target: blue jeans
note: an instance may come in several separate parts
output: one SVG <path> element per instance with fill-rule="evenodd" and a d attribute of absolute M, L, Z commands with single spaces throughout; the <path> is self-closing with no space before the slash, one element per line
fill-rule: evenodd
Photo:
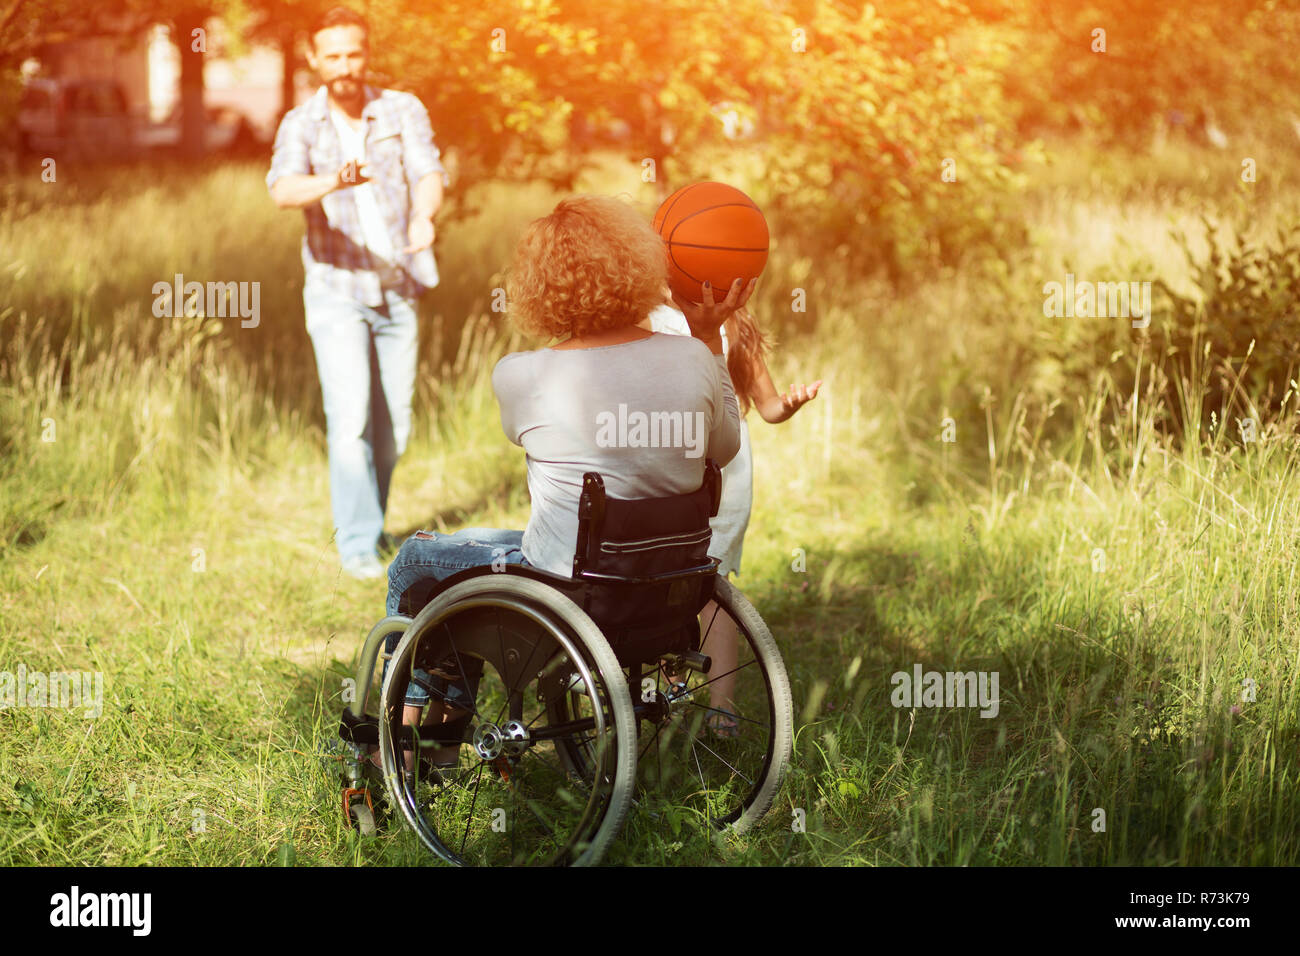
<path fill-rule="evenodd" d="M 339 554 L 343 560 L 374 553 L 381 534 L 392 472 L 407 444 L 411 429 L 411 413 L 418 349 L 418 319 L 415 301 L 386 290 L 384 305 L 375 309 L 310 283 L 303 289 L 307 330 L 313 342 L 327 424 L 332 511 Z"/>
<path fill-rule="evenodd" d="M 470 528 L 447 534 L 420 530 L 405 541 L 388 569 L 389 587 L 386 608 L 387 616 L 397 615 L 402 595 L 415 584 L 430 579 L 441 581 L 466 568 L 491 565 L 498 569 L 507 564 L 529 565 L 522 552 L 522 531 L 481 528 Z M 417 668 L 414 675 L 431 684 L 444 700 L 467 709 L 472 708 L 477 688 L 477 673 L 462 675 L 462 680 L 451 683 Z M 406 692 L 406 704 L 422 707 L 431 697 L 419 684 L 409 683 Z M 392 633 L 385 641 L 390 654 L 396 647 L 401 635 Z M 383 670 L 386 677 L 388 661 Z"/>

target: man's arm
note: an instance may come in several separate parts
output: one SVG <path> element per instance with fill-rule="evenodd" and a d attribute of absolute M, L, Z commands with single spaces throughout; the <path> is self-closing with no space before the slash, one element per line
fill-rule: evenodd
<path fill-rule="evenodd" d="M 430 172 L 421 179 L 416 186 L 408 230 L 408 238 L 409 244 L 403 251 L 408 254 L 417 252 L 432 245 L 435 237 L 435 228 L 432 220 L 441 205 L 443 197 L 443 186 L 442 175 L 438 172 Z"/>
<path fill-rule="evenodd" d="M 270 189 L 271 197 L 280 209 L 301 208 L 318 202 L 326 195 L 341 188 L 367 181 L 362 173 L 356 173 L 352 182 L 345 182 L 345 177 L 353 164 L 347 164 L 343 169 L 331 174 L 291 174 L 283 175 L 276 179 Z"/>
<path fill-rule="evenodd" d="M 413 200 L 412 217 L 432 220 L 437 213 L 442 203 L 444 194 L 442 174 L 438 172 L 431 172 L 418 181 Z"/>
<path fill-rule="evenodd" d="M 335 172 L 312 174 L 309 158 L 309 145 L 301 127 L 302 121 L 299 115 L 292 111 L 281 121 L 274 144 L 271 165 L 266 181 L 271 197 L 279 208 L 300 208 L 314 204 L 333 191 L 366 182 L 366 166 L 349 163 Z"/>
<path fill-rule="evenodd" d="M 420 209 L 431 217 L 437 210 L 436 201 L 441 202 L 441 187 L 449 185 L 449 178 L 440 160 L 440 151 L 435 144 L 428 112 L 417 96 L 408 93 L 401 96 L 400 105 L 403 164 L 410 181 L 418 184 L 416 192 L 426 189 L 432 191 L 433 187 L 425 185 L 426 180 L 435 173 L 440 184 L 436 195 L 431 194 L 426 197 L 426 207 L 413 206 L 413 210 Z"/>
<path fill-rule="evenodd" d="M 432 222 L 442 203 L 444 186 L 449 185 L 449 178 L 440 160 L 440 153 L 434 142 L 432 129 L 427 110 L 418 98 L 412 94 L 404 94 L 400 101 L 403 162 L 407 175 L 414 184 L 411 212 L 408 228 L 408 245 L 403 251 L 407 253 L 417 252 L 432 245 L 436 232 Z"/>

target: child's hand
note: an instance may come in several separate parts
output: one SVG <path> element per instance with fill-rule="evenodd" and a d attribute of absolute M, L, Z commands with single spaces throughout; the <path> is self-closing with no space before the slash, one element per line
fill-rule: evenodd
<path fill-rule="evenodd" d="M 796 385 L 792 383 L 786 393 L 780 396 L 786 418 L 790 417 L 803 405 L 815 398 L 824 380 L 819 380 L 809 385 Z"/>
<path fill-rule="evenodd" d="M 685 316 L 693 336 L 708 341 L 720 335 L 719 329 L 734 312 L 745 305 L 755 290 L 757 278 L 744 285 L 741 280 L 736 278 L 723 300 L 715 301 L 713 289 L 706 283 L 701 286 L 702 302 L 698 304 L 686 301 L 674 294 L 673 301 Z"/>

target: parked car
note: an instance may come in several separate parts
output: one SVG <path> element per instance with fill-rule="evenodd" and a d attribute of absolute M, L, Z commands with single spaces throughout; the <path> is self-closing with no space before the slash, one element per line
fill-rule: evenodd
<path fill-rule="evenodd" d="M 242 114 L 227 107 L 207 107 L 204 131 L 204 152 L 223 152 L 234 148 L 242 138 L 251 134 L 251 128 Z M 163 122 L 144 124 L 137 134 L 136 141 L 141 148 L 147 151 L 179 151 L 182 135 L 181 113 L 178 105 Z"/>
<path fill-rule="evenodd" d="M 119 157 L 132 154 L 136 148 L 136 121 L 128 110 L 125 96 L 119 84 L 108 80 L 67 80 L 33 77 L 26 83 L 20 102 L 17 120 L 21 147 L 28 152 L 103 157 Z"/>
<path fill-rule="evenodd" d="M 165 120 L 154 123 L 132 114 L 120 84 L 105 80 L 69 80 L 53 78 L 31 78 L 26 84 L 19 104 L 18 125 L 21 149 L 43 155 L 68 155 L 91 159 L 115 159 L 179 151 L 182 135 L 180 108 L 176 106 Z M 225 107 L 207 107 L 204 134 L 204 152 L 225 152 L 258 147 L 259 143 L 249 122 L 239 111 Z"/>

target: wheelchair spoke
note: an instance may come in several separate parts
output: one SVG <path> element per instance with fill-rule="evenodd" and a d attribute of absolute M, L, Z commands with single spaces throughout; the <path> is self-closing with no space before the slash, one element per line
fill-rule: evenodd
<path fill-rule="evenodd" d="M 557 774 L 559 778 L 566 779 L 568 775 L 564 769 L 560 764 L 557 758 L 547 758 L 539 748 L 534 746 L 529 748 L 524 754 L 519 763 L 523 763 L 524 758 L 531 758 L 529 763 L 537 763 Z"/>
<path fill-rule="evenodd" d="M 697 703 L 692 701 L 691 706 L 711 714 L 717 714 L 722 716 L 733 717 L 739 720 L 759 726 L 768 727 L 767 723 L 754 718 L 746 717 L 742 714 L 710 706 Z"/>
<path fill-rule="evenodd" d="M 751 660 L 743 664 L 739 665 L 731 670 L 708 678 L 700 683 L 689 688 L 691 693 L 698 691 L 723 678 L 739 672 L 744 669 L 756 665 L 756 661 Z"/>
<path fill-rule="evenodd" d="M 663 766 L 663 747 L 655 747 L 654 752 L 656 780 L 663 780 L 664 773 Z M 642 760 L 649 748 L 655 745 L 659 735 L 660 725 L 648 743 L 646 749 L 639 754 L 638 760 Z M 670 680 L 660 669 L 656 676 L 656 692 L 660 691 L 659 680 L 661 676 L 666 683 Z"/>
<path fill-rule="evenodd" d="M 770 678 L 748 619 L 725 602 L 726 596 L 700 617 L 700 638 L 695 650 L 711 658 L 711 672 L 688 670 L 669 675 L 665 660 L 656 669 L 656 684 L 667 712 L 638 704 L 637 712 L 650 715 L 651 728 L 644 730 L 638 749 L 644 775 L 641 785 L 658 791 L 659 798 L 671 805 L 693 808 L 712 828 L 735 822 L 758 799 L 763 782 L 767 779 L 777 732 L 771 708 Z"/>
<path fill-rule="evenodd" d="M 693 746 L 691 753 L 694 761 L 701 789 L 707 790 L 708 785 L 704 777 L 704 773 L 695 749 Z M 711 823 L 711 808 L 706 801 L 705 809 Z"/>
<path fill-rule="evenodd" d="M 659 722 L 655 724 L 655 729 L 645 747 L 641 749 L 638 755 L 638 761 L 643 760 L 645 756 L 658 739 L 664 727 L 667 726 L 667 722 Z"/>
<path fill-rule="evenodd" d="M 477 762 L 465 767 L 445 768 L 435 768 L 448 786 L 458 786 L 462 780 L 478 772 L 487 761 L 480 759 Z"/>
<path fill-rule="evenodd" d="M 469 652 L 458 641 L 454 651 L 458 663 L 472 663 L 470 653 L 485 663 L 473 700 L 468 729 L 461 734 L 461 747 L 469 747 L 471 760 L 461 759 L 461 766 L 439 771 L 444 783 L 416 809 L 428 835 L 440 845 L 458 848 L 455 855 L 470 863 L 530 863 L 571 861 L 590 838 L 609 797 L 596 773 L 605 774 L 602 742 L 611 736 L 608 723 L 601 732 L 593 709 L 608 713 L 602 689 L 593 700 L 585 695 L 555 693 L 565 681 L 552 673 L 547 692 L 534 695 L 526 685 L 539 676 L 538 662 L 553 657 L 554 647 L 505 630 L 490 633 L 484 659 L 482 642 Z M 511 758 L 500 737 L 501 725 L 483 718 L 493 713 L 506 720 L 507 710 L 527 734 L 526 746 Z M 478 730 L 494 731 L 480 741 L 501 755 L 483 760 Z M 431 698 L 453 708 L 446 694 L 434 693 Z M 594 671 L 586 675 L 588 681 L 599 680 Z M 437 836 L 442 832 L 452 838 L 444 842 Z"/>
<path fill-rule="evenodd" d="M 546 715 L 546 711 L 544 709 L 540 709 L 538 713 L 531 718 L 524 726 L 525 730 L 531 731 L 535 723 L 542 717 Z"/>
<path fill-rule="evenodd" d="M 726 760 L 720 755 L 706 744 L 697 739 L 693 745 L 693 753 L 695 747 L 700 747 L 716 758 L 721 763 L 725 766 L 734 774 L 745 780 L 748 784 L 753 785 L 753 780 Z M 699 767 L 698 756 L 696 757 L 697 767 Z M 702 769 L 701 767 L 701 782 L 703 783 Z"/>
<path fill-rule="evenodd" d="M 701 638 L 701 648 L 705 642 L 706 644 L 709 634 L 711 633 L 712 627 L 717 618 L 718 613 L 721 611 L 721 607 L 715 603 L 715 606 L 713 614 L 710 618 L 709 623 L 705 629 L 704 633 Z"/>
<path fill-rule="evenodd" d="M 501 706 L 492 722 L 498 726 L 502 723 L 502 718 L 509 706 L 511 696 L 518 688 L 508 687 L 504 695 Z M 498 628 L 497 634 L 500 656 L 498 660 L 498 674 L 502 673 L 500 669 L 505 664 L 507 657 L 502 629 Z"/>
<path fill-rule="evenodd" d="M 459 676 L 459 681 L 464 681 L 466 691 L 470 690 L 469 683 L 464 663 L 456 646 L 454 636 L 451 635 L 449 627 L 444 622 L 444 628 L 448 633 L 448 639 L 455 659 L 457 672 Z M 469 707 L 463 707 L 459 709 L 469 710 L 473 715 L 481 720 L 482 716 L 478 713 L 476 699 L 471 699 Z M 444 703 L 450 703 L 444 696 Z M 452 681 L 452 686 L 456 686 L 456 682 Z"/>
<path fill-rule="evenodd" d="M 512 861 L 516 860 L 516 840 L 517 826 L 515 825 L 518 818 L 517 811 L 517 804 L 513 799 L 511 803 L 510 838 L 510 857 Z"/>
<path fill-rule="evenodd" d="M 535 801 L 524 799 L 522 801 L 535 818 L 540 822 L 547 833 L 553 837 L 557 835 L 553 824 L 543 817 L 536 807 Z M 511 805 L 516 811 L 516 819 L 517 817 L 517 802 Z"/>

